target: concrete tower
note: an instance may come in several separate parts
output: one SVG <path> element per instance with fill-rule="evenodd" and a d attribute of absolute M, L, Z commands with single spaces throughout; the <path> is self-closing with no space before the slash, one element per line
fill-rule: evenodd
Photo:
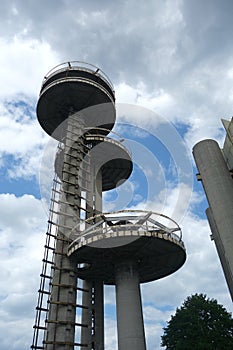
<path fill-rule="evenodd" d="M 51 199 L 50 213 L 41 277 L 32 349 L 57 350 L 72 350 L 77 347 L 83 349 L 104 349 L 104 285 L 114 285 L 116 289 L 116 297 L 118 340 L 118 349 L 123 350 L 142 350 L 146 348 L 140 290 L 140 284 L 158 279 L 173 273 L 183 265 L 186 255 L 180 228 L 173 220 L 161 214 L 149 212 L 123 210 L 119 212 L 102 213 L 102 193 L 121 185 L 132 173 L 132 161 L 130 152 L 124 144 L 124 140 L 111 131 L 115 122 L 115 98 L 112 84 L 105 74 L 96 67 L 78 62 L 70 62 L 56 67 L 48 73 L 43 82 L 37 107 L 38 120 L 45 131 L 59 142 L 55 162 L 55 176 Z"/>
<path fill-rule="evenodd" d="M 211 238 L 214 240 L 226 280 L 233 301 L 233 215 L 233 182 L 232 178 L 233 150 L 233 139 L 232 135 L 233 125 L 233 121 L 229 122 L 223 121 L 227 134 L 223 150 L 222 152 L 217 142 L 213 140 L 209 139 L 201 141 L 194 146 L 193 151 L 194 158 L 196 163 L 205 192 L 208 201 L 209 207 L 206 211 L 206 213 L 212 233 Z"/>

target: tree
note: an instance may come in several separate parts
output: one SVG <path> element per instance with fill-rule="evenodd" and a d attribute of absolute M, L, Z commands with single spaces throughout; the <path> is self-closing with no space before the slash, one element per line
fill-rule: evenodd
<path fill-rule="evenodd" d="M 167 350 L 190 350 L 188 349 L 197 350 L 233 350 L 233 320 L 230 313 L 214 299 L 207 298 L 206 295 L 200 294 L 195 294 L 185 300 L 181 307 L 177 309 L 175 315 L 171 316 L 171 320 L 167 323 L 167 327 L 164 328 L 164 333 L 161 338 L 162 340 L 161 345 L 166 347 Z"/>

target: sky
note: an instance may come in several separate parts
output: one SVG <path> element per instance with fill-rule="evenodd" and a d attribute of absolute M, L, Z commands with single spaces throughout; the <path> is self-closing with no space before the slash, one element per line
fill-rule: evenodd
<path fill-rule="evenodd" d="M 160 350 L 160 338 L 163 333 L 163 327 L 187 296 L 196 293 L 203 293 L 221 303 L 229 312 L 233 311 L 232 304 L 214 244 L 210 239 L 210 230 L 204 213 L 207 205 L 201 184 L 195 180 L 196 170 L 192 156 L 192 149 L 196 142 L 206 138 L 214 138 L 222 146 L 225 135 L 220 118 L 230 119 L 232 115 L 233 91 L 233 49 L 232 40 L 233 24 L 232 20 L 233 4 L 232 0 L 150 0 L 143 2 L 132 0 L 107 1 L 81 0 L 17 0 L 2 0 L 0 4 L 0 128 L 1 132 L 0 147 L 0 265 L 1 269 L 0 290 L 0 349 L 5 350 L 23 350 L 31 345 L 37 295 L 47 220 L 47 209 L 43 189 L 43 161 L 50 139 L 40 127 L 36 117 L 36 105 L 43 77 L 52 68 L 62 62 L 77 60 L 91 63 L 101 68 L 110 78 L 115 87 L 117 107 L 117 124 L 115 130 L 126 139 L 134 157 L 134 170 L 129 180 L 115 191 L 104 194 L 105 210 L 117 210 L 123 208 L 159 210 L 177 220 L 182 228 L 183 238 L 187 251 L 187 261 L 181 269 L 171 276 L 146 284 L 141 287 L 148 350 Z M 117 349 L 114 288 L 107 287 L 106 295 L 106 350 Z"/>

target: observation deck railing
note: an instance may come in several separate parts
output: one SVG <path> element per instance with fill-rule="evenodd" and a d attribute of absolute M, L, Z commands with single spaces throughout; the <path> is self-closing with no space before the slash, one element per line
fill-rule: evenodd
<path fill-rule="evenodd" d="M 132 156 L 132 152 L 130 148 L 129 143 L 119 134 L 114 131 L 104 128 L 98 127 L 94 128 L 86 127 L 84 129 L 85 133 L 85 137 L 86 141 L 106 141 L 115 144 L 123 149 L 128 153 L 130 157 Z M 105 132 L 108 136 L 103 135 Z"/>
<path fill-rule="evenodd" d="M 171 239 L 184 247 L 182 239 L 182 231 L 178 224 L 172 219 L 162 214 L 150 211 L 130 210 L 124 210 L 122 211 L 99 214 L 81 222 L 73 231 L 70 236 L 72 242 L 69 247 L 69 251 L 71 252 L 73 247 L 80 245 L 80 246 L 92 243 L 96 240 L 126 235 L 139 236 L 137 237 L 155 235 L 165 239 Z"/>
<path fill-rule="evenodd" d="M 70 70 L 80 70 L 85 71 L 100 77 L 112 90 L 114 93 L 114 87 L 110 79 L 109 78 L 101 69 L 94 65 L 81 61 L 68 61 L 70 62 L 65 62 L 58 65 L 52 68 L 45 76 L 43 80 L 42 85 L 43 86 L 46 81 L 54 75 L 55 75 L 60 72 Z"/>

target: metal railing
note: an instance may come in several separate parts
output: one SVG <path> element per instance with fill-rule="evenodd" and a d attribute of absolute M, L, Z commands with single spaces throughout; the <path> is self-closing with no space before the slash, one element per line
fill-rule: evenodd
<path fill-rule="evenodd" d="M 75 244 L 87 242 L 91 241 L 94 237 L 101 236 L 102 238 L 106 238 L 114 236 L 121 232 L 131 231 L 132 236 L 135 234 L 139 236 L 145 232 L 148 233 L 158 233 L 164 237 L 170 238 L 182 244 L 182 232 L 180 226 L 172 219 L 165 215 L 151 211 L 129 210 L 124 210 L 116 212 L 105 213 L 94 216 L 84 221 L 80 222 L 72 232 L 70 237 L 72 241 L 70 247 L 75 245 Z"/>
<path fill-rule="evenodd" d="M 112 83 L 108 76 L 99 68 L 96 66 L 83 61 L 68 61 L 70 62 L 65 62 L 58 65 L 52 68 L 45 76 L 43 80 L 42 85 L 50 78 L 54 75 L 60 72 L 68 70 L 83 70 L 96 75 L 98 76 L 107 83 L 107 84 L 112 90 L 114 93 L 114 88 Z"/>
<path fill-rule="evenodd" d="M 95 132 L 94 134 L 93 132 L 93 128 L 91 127 L 86 127 L 84 128 L 85 132 L 85 138 L 87 141 L 90 140 L 105 141 L 112 143 L 117 145 L 123 149 L 128 153 L 130 157 L 132 156 L 132 152 L 128 143 L 124 138 L 124 137 L 117 133 L 111 130 L 104 128 L 98 127 L 94 128 Z M 101 132 L 107 132 L 107 135 L 109 136 L 101 135 Z M 88 131 L 89 129 L 90 131 L 90 132 Z M 97 132 L 99 131 L 100 133 Z"/>

